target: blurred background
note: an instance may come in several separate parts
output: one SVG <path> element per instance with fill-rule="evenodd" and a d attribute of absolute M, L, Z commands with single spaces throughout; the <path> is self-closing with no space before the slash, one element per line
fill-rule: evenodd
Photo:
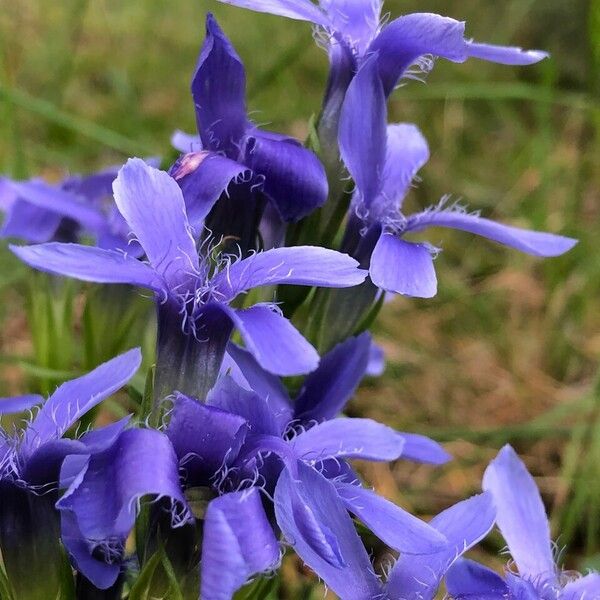
<path fill-rule="evenodd" d="M 410 208 L 425 206 L 448 194 L 489 217 L 513 224 L 579 237 L 579 245 L 564 257 L 540 261 L 463 234 L 436 232 L 428 239 L 445 250 L 436 261 L 441 290 L 435 300 L 396 299 L 386 305 L 375 330 L 388 358 L 384 376 L 368 381 L 349 410 L 352 414 L 377 418 L 402 430 L 426 433 L 445 443 L 457 460 L 440 469 L 403 464 L 363 468 L 364 475 L 381 493 L 426 517 L 479 490 L 484 467 L 506 441 L 514 445 L 536 477 L 551 516 L 558 551 L 568 544 L 568 568 L 600 567 L 600 262 L 600 1 L 596 0 L 402 0 L 392 0 L 384 7 L 392 16 L 415 11 L 439 12 L 467 22 L 467 34 L 482 41 L 550 50 L 552 58 L 530 68 L 509 68 L 473 60 L 461 66 L 439 61 L 425 84 L 411 80 L 392 96 L 390 119 L 417 123 L 428 139 L 433 154 L 409 200 Z M 304 139 L 309 118 L 318 113 L 327 71 L 327 57 L 312 41 L 310 25 L 198 0 L 18 0 L 0 0 L 0 173 L 21 178 L 40 174 L 50 180 L 122 162 L 129 155 L 166 155 L 173 129 L 194 130 L 194 114 L 188 87 L 204 31 L 204 12 L 213 11 L 247 66 L 249 104 L 256 122 Z M 39 379 L 61 379 L 36 360 L 27 326 L 25 272 L 2 247 L 0 254 L 0 394 L 7 395 L 40 386 Z M 282 597 L 307 597 L 297 564 L 286 565 L 287 588 Z M 492 564 L 501 542 L 491 536 L 478 557 Z"/>

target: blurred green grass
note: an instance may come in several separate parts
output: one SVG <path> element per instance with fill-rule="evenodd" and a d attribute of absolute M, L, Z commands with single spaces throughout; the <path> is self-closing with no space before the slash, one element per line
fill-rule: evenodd
<path fill-rule="evenodd" d="M 438 260 L 441 293 L 433 301 L 395 300 L 384 309 L 377 332 L 389 356 L 385 377 L 369 383 L 351 409 L 358 414 L 368 414 L 408 430 L 427 431 L 446 441 L 458 459 L 455 464 L 437 471 L 400 465 L 368 471 L 369 478 L 385 493 L 428 514 L 478 489 L 482 468 L 502 442 L 513 442 L 537 476 L 563 542 L 592 557 L 600 551 L 600 392 L 594 384 L 600 351 L 600 247 L 598 243 L 600 179 L 600 1 L 508 0 L 500 4 L 484 0 L 396 0 L 385 5 L 393 16 L 417 10 L 439 12 L 467 21 L 467 32 L 478 40 L 548 49 L 552 59 L 525 70 L 472 61 L 460 66 L 439 61 L 425 84 L 410 81 L 392 96 L 390 119 L 417 122 L 430 142 L 432 157 L 408 203 L 425 207 L 447 193 L 489 216 L 515 224 L 559 232 L 581 239 L 568 256 L 541 262 L 461 234 L 436 234 L 430 240 L 445 248 Z M 66 0 L 58 4 L 39 0 L 0 0 L 0 171 L 19 177 L 41 173 L 50 178 L 121 162 L 129 155 L 164 155 L 173 129 L 193 130 L 194 118 L 188 85 L 203 33 L 203 13 L 213 11 L 247 65 L 249 106 L 256 121 L 303 138 L 309 118 L 318 112 L 327 70 L 326 55 L 313 44 L 309 25 L 211 3 L 188 0 Z M 4 355 L 27 356 L 31 346 L 23 332 L 22 294 L 15 284 L 20 267 L 4 255 L 0 266 L 2 291 L 0 344 Z M 17 392 L 24 383 L 8 365 L 2 392 Z"/>

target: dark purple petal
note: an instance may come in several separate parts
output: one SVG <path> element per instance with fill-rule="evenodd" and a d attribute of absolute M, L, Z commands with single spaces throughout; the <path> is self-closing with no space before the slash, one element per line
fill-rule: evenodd
<path fill-rule="evenodd" d="M 358 285 L 364 281 L 366 272 L 357 268 L 358 264 L 356 260 L 345 254 L 329 249 L 313 246 L 298 246 L 285 248 L 277 248 L 257 253 L 245 259 L 232 263 L 214 277 L 212 283 L 219 294 L 226 300 L 231 300 L 239 294 L 258 286 L 283 284 L 328 287 L 349 287 Z"/>
<path fill-rule="evenodd" d="M 388 579 L 387 588 L 390 600 L 433 600 L 441 580 L 448 569 L 461 555 L 478 542 L 490 531 L 494 524 L 495 513 L 491 495 L 484 493 L 461 502 L 442 512 L 429 523 L 446 537 L 449 543 L 444 551 L 432 554 L 419 556 L 419 560 L 415 561 L 413 557 L 401 556 L 394 566 Z"/>
<path fill-rule="evenodd" d="M 449 594 L 454 598 L 458 600 L 504 600 L 508 595 L 508 589 L 506 584 L 500 576 L 490 569 L 471 560 L 460 558 L 448 570 L 445 581 Z"/>
<path fill-rule="evenodd" d="M 195 106 L 197 125 L 204 148 L 222 152 L 230 158 L 237 159 L 239 151 L 239 143 L 245 132 L 247 125 L 245 97 L 245 71 L 240 58 L 212 15 L 208 14 L 206 20 L 206 37 L 201 50 L 191 85 L 192 94 Z"/>
<path fill-rule="evenodd" d="M 243 161 L 254 173 L 263 177 L 263 192 L 285 222 L 294 222 L 306 216 L 325 203 L 328 193 L 328 184 L 324 168 L 314 153 L 304 147 L 295 140 L 289 139 L 275 139 L 270 135 L 255 128 L 246 136 L 244 142 Z"/>
<path fill-rule="evenodd" d="M 587 575 L 566 584 L 562 591 L 561 600 L 591 600 L 594 598 L 600 597 L 600 574 L 596 573 L 591 573 Z"/>
<path fill-rule="evenodd" d="M 29 266 L 48 273 L 76 278 L 80 280 L 101 283 L 123 283 L 148 288 L 160 293 L 164 291 L 164 285 L 161 279 L 153 269 L 141 262 L 120 252 L 75 244 L 51 243 L 23 247 L 10 245 L 11 251 Z"/>
<path fill-rule="evenodd" d="M 85 433 L 78 441 L 81 445 L 81 449 L 77 449 L 75 453 L 66 456 L 61 466 L 59 483 L 61 488 L 66 488 L 70 486 L 81 471 L 86 468 L 90 454 L 101 452 L 109 448 L 116 440 L 129 423 L 131 419 L 131 415 L 129 415 L 114 423 Z M 45 449 L 48 444 L 45 444 L 40 450 Z M 65 442 L 72 440 L 60 440 Z"/>
<path fill-rule="evenodd" d="M 49 440 L 35 450 L 28 458 L 25 463 L 22 473 L 22 477 L 30 486 L 38 488 L 41 491 L 48 491 L 56 488 L 60 480 L 61 466 L 63 462 L 68 455 L 81 455 L 87 452 L 85 445 L 76 440 L 67 439 Z"/>
<path fill-rule="evenodd" d="M 422 56 L 429 54 L 442 57 L 455 62 L 464 62 L 468 57 L 464 34 L 465 24 L 451 18 L 429 13 L 414 13 L 397 18 L 385 26 L 369 47 L 369 52 L 378 52 L 378 65 L 380 75 L 386 95 L 389 95 L 406 70 Z"/>
<path fill-rule="evenodd" d="M 382 184 L 381 178 L 384 168 L 386 153 L 386 123 L 387 113 L 384 94 L 377 68 L 377 56 L 373 55 L 366 60 L 348 88 L 342 108 L 339 127 L 339 145 L 342 159 L 356 185 L 356 192 L 367 208 L 380 192 Z"/>
<path fill-rule="evenodd" d="M 173 526 L 180 525 L 191 518 L 179 482 L 177 458 L 168 438 L 159 431 L 147 429 L 130 429 L 124 431 L 110 448 L 90 457 L 87 467 L 76 479 L 58 502 L 56 508 L 73 516 L 83 539 L 87 542 L 90 554 L 95 550 L 107 549 L 112 543 L 123 546 L 134 524 L 139 500 L 148 495 L 169 499 L 173 504 Z M 98 586 L 92 578 L 94 574 L 85 572 L 79 564 L 85 576 Z M 105 562 L 111 562 L 105 551 Z"/>
<path fill-rule="evenodd" d="M 205 219 L 219 198 L 235 180 L 242 177 L 248 180 L 250 173 L 244 165 L 219 155 L 210 152 L 202 151 L 182 155 L 169 170 L 169 174 L 177 181 L 183 193 L 187 215 L 190 224 L 195 230 L 197 234 L 201 231 Z"/>
<path fill-rule="evenodd" d="M 303 460 L 314 463 L 331 458 L 352 458 L 375 461 L 389 461 L 397 459 L 401 456 L 404 443 L 402 436 L 392 429 L 371 419 L 359 418 L 337 418 L 317 425 L 308 430 L 297 435 L 291 442 L 297 456 Z"/>
<path fill-rule="evenodd" d="M 369 272 L 371 279 L 376 286 L 386 291 L 414 297 L 431 298 L 437 293 L 437 280 L 433 263 L 433 258 L 430 247 L 426 244 L 409 242 L 401 239 L 392 234 L 383 233 L 376 244 L 371 257 Z"/>
<path fill-rule="evenodd" d="M 190 279 L 190 273 L 198 273 L 200 269 L 195 243 L 191 235 L 182 191 L 172 177 L 165 172 L 150 167 L 140 159 L 129 159 L 121 169 L 113 185 L 115 201 L 120 211 L 143 248 L 151 264 L 167 281 L 173 287 Z"/>
<path fill-rule="evenodd" d="M 549 525 L 542 499 L 534 480 L 512 448 L 507 444 L 486 469 L 483 480 L 483 489 L 488 491 L 492 495 L 497 514 L 496 521 L 521 575 L 536 581 L 546 580 L 555 581 L 555 569 Z"/>
<path fill-rule="evenodd" d="M 417 434 L 401 432 L 404 442 L 404 446 L 402 452 L 402 458 L 416 462 L 427 463 L 436 465 L 440 465 L 445 463 L 453 458 L 440 444 L 425 436 Z"/>
<path fill-rule="evenodd" d="M 128 415 L 118 421 L 102 427 L 95 429 L 89 431 L 80 437 L 79 441 L 85 445 L 89 453 L 95 453 L 104 451 L 115 442 L 118 437 L 131 421 L 131 415 Z"/>
<path fill-rule="evenodd" d="M 444 535 L 426 523 L 372 491 L 350 484 L 336 484 L 336 489 L 347 509 L 363 522 L 374 534 L 392 548 L 406 554 L 430 554 L 442 550 L 448 542 Z"/>
<path fill-rule="evenodd" d="M 28 394 L 30 395 L 25 395 L 6 398 L 0 398 L 0 415 L 22 412 L 31 408 L 44 402 L 44 398 L 42 396 L 34 394 Z"/>
<path fill-rule="evenodd" d="M 474 214 L 469 214 L 463 211 L 450 209 L 444 210 L 434 209 L 411 215 L 407 220 L 405 232 L 414 232 L 421 231 L 430 227 L 442 227 L 456 229 L 469 232 L 489 239 L 510 247 L 535 256 L 548 257 L 558 256 L 568 251 L 577 244 L 577 240 L 562 236 L 544 232 L 531 231 L 497 223 L 488 219 L 482 218 Z"/>
<path fill-rule="evenodd" d="M 339 344 L 322 358 L 317 369 L 306 378 L 299 395 L 294 403 L 295 418 L 303 422 L 330 420 L 340 413 L 346 404 L 354 394 L 365 373 L 367 367 L 371 345 L 371 337 L 367 332 L 359 336 L 350 338 L 343 343 Z"/>
<path fill-rule="evenodd" d="M 516 65 L 521 66 L 534 64 L 539 62 L 549 56 L 547 52 L 536 50 L 524 50 L 518 47 L 499 46 L 468 41 L 466 44 L 466 49 L 468 56 L 506 65 Z"/>
<path fill-rule="evenodd" d="M 281 473 L 275 492 L 275 510 L 277 521 L 285 536 L 301 559 L 343 600 L 372 600 L 381 596 L 380 585 L 361 540 L 355 530 L 353 524 L 332 483 L 311 468 L 299 463 L 296 480 L 286 469 Z"/>
<path fill-rule="evenodd" d="M 230 600 L 235 592 L 252 576 L 276 568 L 280 558 L 279 545 L 264 510 L 259 492 L 255 487 L 249 490 L 226 494 L 210 502 L 206 512 L 203 531 L 201 571 L 201 598 L 213 600 Z"/>
<path fill-rule="evenodd" d="M 219 0 L 224 3 L 256 11 L 287 17 L 293 19 L 307 21 L 320 25 L 327 26 L 329 22 L 325 14 L 309 0 Z"/>
<path fill-rule="evenodd" d="M 415 125 L 406 123 L 387 125 L 387 148 L 385 162 L 381 177 L 382 183 L 381 195 L 376 204 L 384 204 L 379 210 L 387 208 L 398 212 L 402 206 L 402 202 L 408 191 L 414 178 L 419 170 L 429 159 L 429 148 L 426 140 L 420 131 Z"/>
<path fill-rule="evenodd" d="M 272 373 L 283 376 L 299 375 L 312 371 L 317 367 L 319 360 L 318 354 L 311 344 L 301 335 L 289 321 L 266 305 L 256 305 L 247 309 L 230 311 L 231 317 L 243 340 L 247 349 L 252 353 L 261 367 Z"/>
<path fill-rule="evenodd" d="M 60 438 L 80 417 L 104 399 L 115 392 L 128 382 L 138 369 L 141 363 L 141 351 L 136 348 L 102 364 L 92 371 L 81 377 L 63 383 L 48 399 L 27 429 L 23 440 L 22 451 L 28 454 L 49 440 Z"/>
<path fill-rule="evenodd" d="M 231 371 L 231 375 L 238 384 L 254 391 L 266 401 L 282 432 L 292 418 L 292 409 L 289 396 L 280 379 L 262 368 L 251 353 L 231 342 L 228 345 L 226 359 L 223 363 L 224 372 Z"/>
<path fill-rule="evenodd" d="M 241 417 L 247 424 L 252 434 L 263 434 L 277 436 L 281 435 L 282 431 L 266 399 L 254 392 L 243 389 L 228 375 L 222 375 L 207 397 L 207 404 Z"/>
<path fill-rule="evenodd" d="M 220 468 L 234 461 L 246 436 L 248 425 L 243 417 L 214 406 L 209 406 L 182 394 L 176 394 L 169 424 L 166 433 L 172 444 L 180 464 L 186 475 L 188 485 L 208 485 L 211 479 Z"/>

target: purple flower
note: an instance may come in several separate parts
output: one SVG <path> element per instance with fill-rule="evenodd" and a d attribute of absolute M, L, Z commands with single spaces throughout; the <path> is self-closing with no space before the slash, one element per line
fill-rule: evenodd
<path fill-rule="evenodd" d="M 7 574 L 20 597 L 43 597 L 43 593 L 55 596 L 61 585 L 62 560 L 59 544 L 59 519 L 53 505 L 56 501 L 61 464 L 67 455 L 84 454 L 88 451 L 83 441 L 62 437 L 79 418 L 126 383 L 139 368 L 141 357 L 139 349 L 134 349 L 101 365 L 86 375 L 62 384 L 45 402 L 40 396 L 31 395 L 0 401 L 0 414 L 25 410 L 41 404 L 41 408 L 21 433 L 10 434 L 0 430 L 0 548 Z M 102 432 L 95 432 L 96 438 L 102 438 Z M 37 577 L 29 577 L 33 568 Z"/>
<path fill-rule="evenodd" d="M 418 63 L 421 70 L 427 71 L 432 67 L 432 61 L 423 59 L 429 55 L 461 63 L 472 57 L 510 65 L 526 65 L 538 62 L 548 55 L 543 51 L 524 51 L 519 48 L 481 44 L 465 38 L 465 23 L 431 13 L 415 13 L 399 17 L 386 24 L 381 23 L 382 2 L 375 0 L 355 2 L 344 0 L 322 0 L 317 7 L 309 0 L 220 0 L 224 3 L 310 22 L 323 28 L 330 44 L 339 44 L 358 64 L 372 52 L 379 52 L 379 70 L 388 95 L 399 79 L 413 64 Z"/>
<path fill-rule="evenodd" d="M 221 257 L 215 268 L 208 255 L 200 258 L 191 233 L 181 190 L 168 174 L 152 168 L 139 159 L 131 159 L 121 170 L 114 184 L 115 199 L 119 210 L 147 256 L 149 263 L 141 262 L 123 253 L 79 245 L 50 243 L 26 247 L 11 247 L 14 253 L 31 266 L 47 272 L 103 283 L 128 283 L 153 290 L 157 299 L 159 328 L 157 386 L 162 398 L 177 389 L 203 397 L 216 379 L 227 341 L 234 327 L 238 330 L 248 349 L 265 369 L 282 376 L 312 371 L 318 364 L 317 352 L 272 305 L 258 304 L 244 310 L 228 306 L 236 297 L 255 287 L 282 283 L 334 287 L 345 287 L 360 284 L 366 273 L 356 268 L 356 261 L 335 251 L 314 247 L 281 248 L 259 253 L 233 263 L 232 257 Z"/>
<path fill-rule="evenodd" d="M 58 185 L 51 185 L 39 179 L 22 182 L 0 179 L 0 207 L 5 213 L 5 220 L 0 235 L 4 237 L 15 237 L 31 243 L 52 241 L 71 242 L 76 240 L 83 234 L 93 236 L 100 248 L 128 250 L 132 254 L 140 255 L 140 247 L 129 243 L 127 226 L 112 200 L 112 183 L 117 175 L 117 169 L 109 169 L 87 176 L 72 176 L 65 179 Z"/>
<path fill-rule="evenodd" d="M 180 527 L 193 520 L 180 486 L 177 460 L 169 439 L 161 432 L 151 429 L 125 429 L 128 417 L 103 429 L 90 432 L 80 439 L 85 448 L 79 455 L 66 457 L 61 473 L 61 486 L 67 489 L 56 505 L 61 514 L 61 537 L 76 568 L 98 589 L 107 589 L 115 584 L 126 558 L 125 543 L 135 523 L 141 499 L 148 497 L 161 500 L 161 509 L 168 510 L 173 528 Z"/>
<path fill-rule="evenodd" d="M 402 213 L 402 202 L 417 171 L 428 160 L 429 154 L 427 143 L 417 128 L 409 124 L 386 125 L 386 108 L 384 90 L 378 71 L 376 53 L 367 59 L 350 85 L 343 104 L 340 121 L 339 142 L 342 157 L 355 183 L 355 189 L 343 249 L 358 259 L 362 266 L 368 267 L 371 279 L 376 286 L 386 291 L 420 297 L 430 297 L 436 295 L 437 283 L 433 262 L 436 251 L 430 244 L 412 242 L 406 239 L 407 234 L 416 233 L 432 227 L 444 227 L 466 231 L 535 256 L 557 256 L 569 250 L 576 244 L 576 240 L 547 233 L 530 231 L 496 223 L 456 206 L 447 206 L 445 202 L 421 212 L 406 216 Z"/>
<path fill-rule="evenodd" d="M 401 16 L 384 25 L 381 16 L 382 2 L 377 0 L 322 0 L 316 5 L 309 0 L 220 0 L 225 3 L 313 23 L 323 32 L 318 38 L 327 46 L 330 62 L 330 72 L 319 126 L 320 140 L 327 158 L 338 155 L 335 146 L 340 108 L 347 88 L 354 75 L 371 54 L 378 53 L 378 68 L 385 95 L 389 95 L 402 77 L 418 78 L 431 70 L 437 56 L 454 62 L 461 63 L 472 57 L 509 65 L 527 65 L 536 63 L 548 55 L 543 51 L 525 51 L 519 48 L 481 44 L 465 38 L 465 23 L 432 13 L 417 13 Z"/>
<path fill-rule="evenodd" d="M 334 484 L 314 470 L 300 464 L 296 477 L 286 470 L 280 477 L 275 494 L 276 516 L 282 530 L 304 562 L 315 571 L 342 600 L 371 600 L 376 598 L 394 600 L 432 600 L 447 569 L 459 556 L 487 534 L 493 525 L 494 515 L 490 497 L 485 494 L 475 496 L 448 509 L 433 519 L 429 524 L 447 539 L 443 548 L 436 552 L 420 553 L 416 556 L 403 552 L 389 574 L 388 581 L 384 585 L 375 574 L 369 558 L 346 509 L 339 501 L 339 493 Z M 393 534 L 397 523 L 383 507 L 379 498 L 379 505 L 365 505 L 381 518 L 381 526 L 388 529 L 389 534 Z M 354 488 L 360 506 L 364 501 L 358 494 L 362 488 Z"/>
<path fill-rule="evenodd" d="M 243 250 L 255 247 L 256 231 L 267 199 L 282 221 L 291 222 L 301 219 L 325 202 L 328 190 L 324 170 L 315 155 L 293 138 L 260 129 L 249 121 L 245 101 L 245 71 L 240 58 L 212 15 L 208 14 L 206 22 L 206 38 L 201 50 L 191 86 L 195 107 L 199 138 L 179 134 L 172 138 L 177 148 L 186 153 L 169 171 L 182 186 L 192 225 L 196 227 L 196 220 L 207 218 L 206 225 L 216 236 L 235 236 Z"/>
<path fill-rule="evenodd" d="M 496 521 L 518 570 L 518 574 L 508 571 L 504 579 L 489 569 L 469 560 L 461 560 L 454 565 L 447 575 L 447 586 L 451 596 L 457 600 L 474 600 L 482 598 L 486 600 L 585 600 L 600 597 L 600 574 L 594 573 L 571 580 L 566 573 L 562 573 L 555 562 L 548 520 L 540 494 L 534 480 L 512 448 L 507 444 L 486 469 L 483 480 L 483 488 L 492 495 L 497 514 Z"/>

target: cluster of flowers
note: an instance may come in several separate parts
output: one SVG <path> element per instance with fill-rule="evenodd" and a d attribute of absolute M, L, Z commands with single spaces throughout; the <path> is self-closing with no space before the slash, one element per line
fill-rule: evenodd
<path fill-rule="evenodd" d="M 119 168 L 50 185 L 40 180 L 0 182 L 0 201 L 6 216 L 1 234 L 35 244 L 10 248 L 26 264 L 44 272 L 102 284 L 127 284 L 152 291 L 157 311 L 157 360 L 137 415 L 77 435 L 77 422 L 131 379 L 141 366 L 141 351 L 131 350 L 60 386 L 47 400 L 34 394 L 0 401 L 0 414 L 31 411 L 25 427 L 2 431 L 0 439 L 0 546 L 8 584 L 19 600 L 56 597 L 66 573 L 77 573 L 77 598 L 120 598 L 125 585 L 161 598 L 175 581 L 181 597 L 228 600 L 252 578 L 275 572 L 289 546 L 341 599 L 433 599 L 443 579 L 453 599 L 535 599 L 590 600 L 600 597 L 600 575 L 567 578 L 554 560 L 547 518 L 536 484 L 512 449 L 507 445 L 485 471 L 482 493 L 452 506 L 427 523 L 364 487 L 350 460 L 389 461 L 400 459 L 439 465 L 451 458 L 439 444 L 416 433 L 401 433 L 370 419 L 340 416 L 364 376 L 382 372 L 382 356 L 366 330 L 386 293 L 428 298 L 436 294 L 435 247 L 409 239 L 411 234 L 436 225 L 466 231 L 536 256 L 558 256 L 576 244 L 572 239 L 498 224 L 443 201 L 423 212 L 405 216 L 401 206 L 414 178 L 429 156 L 427 143 L 414 124 L 387 124 L 386 100 L 401 79 L 426 74 L 436 56 L 460 63 L 471 57 L 520 66 L 544 59 L 545 53 L 476 43 L 464 38 L 464 23 L 434 14 L 410 14 L 382 26 L 378 1 L 322 0 L 319 7 L 308 0 L 225 0 L 232 4 L 314 23 L 330 57 L 330 76 L 312 150 L 284 135 L 257 128 L 246 115 L 244 64 L 211 15 L 191 85 L 199 135 L 174 134 L 173 144 L 182 154 L 166 172 L 137 157 Z M 517 568 L 502 576 L 460 556 L 487 535 L 496 523 L 503 534 Z M 353 517 L 400 556 L 386 576 L 376 573 Z M 128 542 L 135 531 L 135 552 Z"/>

